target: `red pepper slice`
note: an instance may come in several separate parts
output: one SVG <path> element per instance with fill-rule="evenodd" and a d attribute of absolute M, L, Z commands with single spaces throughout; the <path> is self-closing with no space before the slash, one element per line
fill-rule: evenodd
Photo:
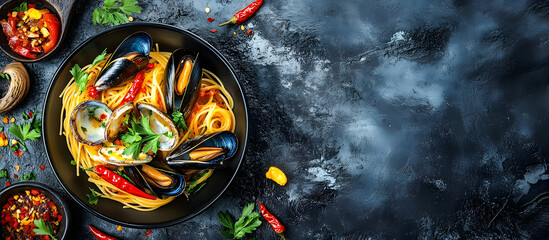
<path fill-rule="evenodd" d="M 11 38 L 15 36 L 14 30 L 16 29 L 12 27 L 9 22 L 5 20 L 1 20 L 0 23 L 2 26 L 4 34 L 9 38 Z"/>
<path fill-rule="evenodd" d="M 60 30 L 60 23 L 56 16 L 51 13 L 47 13 L 43 15 L 43 20 L 45 24 L 46 22 L 46 27 L 50 33 L 50 36 L 48 37 L 48 41 L 42 45 L 43 48 L 46 53 L 52 51 L 56 44 L 57 44 Z"/>
<path fill-rule="evenodd" d="M 152 200 L 156 200 L 156 197 L 150 195 L 139 189 L 124 178 L 107 168 L 100 165 L 95 167 L 94 172 L 99 176 L 120 189 L 132 195 Z"/>
<path fill-rule="evenodd" d="M 13 50 L 20 55 L 31 59 L 36 59 L 36 54 L 31 53 L 29 49 L 21 46 L 21 44 L 14 49 Z"/>
<path fill-rule="evenodd" d="M 31 189 L 31 194 L 33 195 L 37 195 L 40 193 L 38 191 L 33 189 L 32 191 Z"/>
<path fill-rule="evenodd" d="M 90 225 L 89 224 L 89 229 L 94 236 L 95 236 L 97 240 L 117 240 L 117 239 L 104 233 L 100 231 L 96 228 Z"/>

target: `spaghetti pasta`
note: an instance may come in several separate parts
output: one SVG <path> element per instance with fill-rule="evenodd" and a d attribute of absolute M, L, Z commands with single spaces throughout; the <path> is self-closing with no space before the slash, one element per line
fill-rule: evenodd
<path fill-rule="evenodd" d="M 81 169 L 88 169 L 105 163 L 93 159 L 98 155 L 98 151 L 101 146 L 90 146 L 77 141 L 70 130 L 70 116 L 77 105 L 87 100 L 97 100 L 106 104 L 109 108 L 114 110 L 119 106 L 132 84 L 131 82 L 119 85 L 100 92 L 92 98 L 88 94 L 109 56 L 94 66 L 90 64 L 82 68 L 89 76 L 86 90 L 81 93 L 77 87 L 74 79 L 70 79 L 61 94 L 62 104 L 60 134 L 65 135 L 68 148 L 76 163 L 76 174 L 80 175 Z M 224 131 L 235 131 L 235 119 L 233 111 L 233 99 L 218 77 L 210 71 L 203 69 L 199 98 L 196 103 L 190 116 L 186 121 L 188 129 L 180 129 L 178 145 L 192 138 L 206 134 Z M 166 107 L 163 77 L 171 52 L 160 52 L 156 51 L 149 54 L 150 62 L 154 64 L 154 68 L 146 70 L 141 92 L 135 98 L 134 103 L 148 103 L 165 112 Z M 91 171 L 84 171 L 88 176 L 88 181 L 96 185 L 100 192 L 101 197 L 114 200 L 122 203 L 124 208 L 130 208 L 141 211 L 151 211 L 169 203 L 176 197 L 165 197 L 154 200 L 138 197 L 125 192 L 101 178 Z M 204 182 L 214 171 L 210 170 L 200 176 L 193 184 Z M 157 157 L 165 156 L 169 153 L 159 153 Z M 187 176 L 188 181 L 192 176 Z M 200 172 L 194 171 L 195 175 Z"/>

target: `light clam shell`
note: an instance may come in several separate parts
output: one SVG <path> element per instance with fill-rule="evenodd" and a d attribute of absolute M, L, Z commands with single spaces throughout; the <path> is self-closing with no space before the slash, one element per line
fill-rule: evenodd
<path fill-rule="evenodd" d="M 100 124 L 90 122 L 88 111 L 90 107 L 96 108 L 97 107 L 105 111 L 101 112 L 96 109 L 95 114 L 97 118 L 103 113 L 107 114 L 107 119 L 104 120 L 107 122 L 112 112 L 108 106 L 102 102 L 96 101 L 84 101 L 75 107 L 71 115 L 70 120 L 70 128 L 72 133 L 76 140 L 82 143 L 93 146 L 100 144 L 105 140 L 104 135 L 104 128 Z M 83 128 L 87 129 L 85 132 Z"/>

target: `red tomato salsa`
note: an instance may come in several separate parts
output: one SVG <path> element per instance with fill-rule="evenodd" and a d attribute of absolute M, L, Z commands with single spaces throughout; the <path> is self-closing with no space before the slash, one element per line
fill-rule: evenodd
<path fill-rule="evenodd" d="M 54 48 L 58 41 L 60 29 L 60 23 L 57 17 L 46 8 L 38 10 L 33 4 L 28 4 L 29 7 L 27 11 L 14 11 L 7 14 L 7 18 L 0 21 L 4 33 L 8 39 L 10 48 L 19 55 L 32 59 L 36 59 L 37 54 L 50 52 Z"/>
<path fill-rule="evenodd" d="M 40 219 L 51 224 L 53 232 L 53 235 L 56 235 L 63 217 L 58 211 L 57 207 L 51 200 L 38 190 L 33 189 L 19 193 L 9 198 L 7 203 L 3 204 L 0 220 L 2 227 L 0 236 L 4 239 L 16 240 L 17 239 L 43 239 L 50 240 L 49 236 L 45 235 L 35 235 L 33 229 L 37 228 L 33 222 Z"/>

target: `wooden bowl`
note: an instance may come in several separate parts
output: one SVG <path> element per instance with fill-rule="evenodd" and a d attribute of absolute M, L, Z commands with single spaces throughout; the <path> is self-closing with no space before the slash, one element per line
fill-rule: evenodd
<path fill-rule="evenodd" d="M 0 28 L 0 49 L 6 54 L 14 60 L 27 63 L 39 61 L 53 54 L 58 49 L 65 37 L 69 20 L 71 15 L 70 13 L 76 0 L 28 0 L 27 4 L 35 4 L 40 9 L 47 8 L 59 18 L 61 25 L 61 29 L 59 39 L 53 50 L 47 53 L 42 53 L 38 54 L 36 59 L 30 59 L 13 52 L 8 44 L 8 39 Z M 23 2 L 20 0 L 9 0 L 0 6 L 0 19 L 6 19 L 8 13 L 12 11 L 14 8 L 19 6 Z"/>

